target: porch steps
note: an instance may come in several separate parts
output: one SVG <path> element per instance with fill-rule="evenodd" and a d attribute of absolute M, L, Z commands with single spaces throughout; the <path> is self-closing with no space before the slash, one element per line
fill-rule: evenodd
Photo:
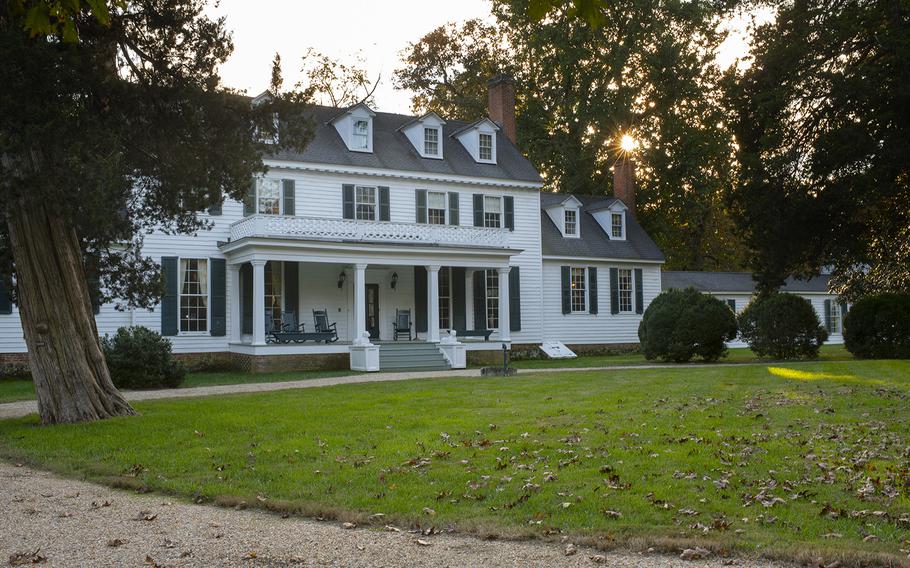
<path fill-rule="evenodd" d="M 384 371 L 389 370 L 425 371 L 436 370 L 450 370 L 451 366 L 435 344 L 413 341 L 414 342 L 382 343 L 379 351 L 380 369 Z"/>

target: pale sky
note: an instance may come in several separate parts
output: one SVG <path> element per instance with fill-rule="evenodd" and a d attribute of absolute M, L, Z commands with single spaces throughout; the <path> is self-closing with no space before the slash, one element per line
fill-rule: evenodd
<path fill-rule="evenodd" d="M 235 51 L 220 71 L 225 85 L 256 95 L 267 88 L 270 76 L 270 65 L 275 52 L 281 54 L 285 86 L 291 86 L 299 80 L 302 55 L 309 46 L 341 62 L 353 63 L 359 55 L 364 60 L 372 80 L 381 74 L 381 82 L 375 94 L 376 109 L 389 112 L 409 113 L 411 93 L 393 89 L 392 73 L 400 64 L 399 54 L 410 42 L 414 42 L 433 29 L 448 22 L 478 18 L 491 19 L 488 0 L 429 1 L 425 0 L 336 0 L 329 2 L 322 0 L 222 0 L 207 10 L 210 16 L 226 16 L 226 27 L 233 32 Z M 725 43 L 718 60 L 725 66 L 746 52 L 746 39 L 739 31 Z M 740 30 L 746 22 L 742 19 L 730 23 L 733 30 Z"/>

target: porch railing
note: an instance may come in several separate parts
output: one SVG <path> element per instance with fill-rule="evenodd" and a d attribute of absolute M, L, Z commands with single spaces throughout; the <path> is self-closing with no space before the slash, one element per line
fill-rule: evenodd
<path fill-rule="evenodd" d="M 230 228 L 231 241 L 250 237 L 316 239 L 334 241 L 393 242 L 446 245 L 465 245 L 507 248 L 509 231 L 505 229 L 462 226 L 390 222 L 376 222 L 342 219 L 291 216 L 253 215 L 233 223 Z"/>

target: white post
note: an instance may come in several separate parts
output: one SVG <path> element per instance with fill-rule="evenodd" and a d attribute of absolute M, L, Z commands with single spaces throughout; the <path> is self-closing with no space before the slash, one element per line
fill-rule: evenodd
<path fill-rule="evenodd" d="M 242 298 L 240 288 L 240 264 L 228 264 L 230 297 L 229 295 L 230 309 L 230 342 L 238 344 L 241 340 L 241 323 L 242 318 L 241 309 L 241 304 Z"/>
<path fill-rule="evenodd" d="M 485 325 L 480 325 L 479 322 L 474 322 L 474 303 L 473 280 L 474 270 L 470 269 L 465 269 L 465 321 L 466 329 L 479 329 L 485 327 Z"/>
<path fill-rule="evenodd" d="M 252 296 L 253 308 L 253 345 L 265 345 L 265 273 L 264 269 L 266 264 L 266 260 L 255 260 L 251 262 L 253 269 L 253 292 Z"/>
<path fill-rule="evenodd" d="M 354 267 L 353 281 L 354 293 L 354 343 L 362 341 L 363 335 L 366 330 L 365 297 L 365 271 L 368 264 L 356 264 Z"/>
<path fill-rule="evenodd" d="M 439 324 L 439 284 L 438 279 L 440 268 L 441 267 L 437 265 L 426 266 L 427 274 L 427 303 L 428 325 L 427 342 L 438 343 L 440 339 Z"/>
<path fill-rule="evenodd" d="M 510 313 L 509 288 L 509 278 L 510 267 L 497 268 L 498 275 L 499 291 L 499 337 L 502 342 L 510 342 L 510 322 L 509 317 Z"/>

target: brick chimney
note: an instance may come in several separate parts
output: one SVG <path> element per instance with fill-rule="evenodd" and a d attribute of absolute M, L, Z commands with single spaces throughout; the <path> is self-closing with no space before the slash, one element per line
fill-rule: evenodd
<path fill-rule="evenodd" d="M 488 110 L 490 118 L 501 127 L 505 136 L 514 143 L 516 143 L 515 98 L 514 78 L 506 74 L 499 74 L 488 80 Z"/>
<path fill-rule="evenodd" d="M 620 199 L 627 206 L 632 217 L 636 217 L 635 179 L 634 164 L 632 158 L 627 155 L 622 155 L 616 162 L 614 166 L 613 173 L 614 197 Z"/>

